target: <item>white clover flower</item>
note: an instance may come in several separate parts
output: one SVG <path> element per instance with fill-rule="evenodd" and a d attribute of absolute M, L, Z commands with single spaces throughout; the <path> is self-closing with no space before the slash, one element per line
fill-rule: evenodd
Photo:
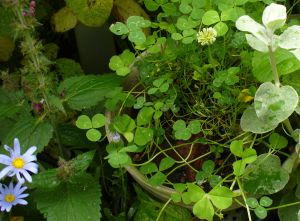
<path fill-rule="evenodd" d="M 0 205 L 1 211 L 5 211 L 9 212 L 13 206 L 17 205 L 18 204 L 25 205 L 29 204 L 23 198 L 27 197 L 30 194 L 24 193 L 23 192 L 28 188 L 23 186 L 22 185 L 20 182 L 15 185 L 14 187 L 12 182 L 8 185 L 10 186 L 2 185 L 0 183 Z"/>
<path fill-rule="evenodd" d="M 10 153 L 10 157 L 2 154 L 0 154 L 0 163 L 7 165 L 0 173 L 0 179 L 7 175 L 11 177 L 15 175 L 20 183 L 24 183 L 26 181 L 20 176 L 22 175 L 28 182 L 32 182 L 32 180 L 31 176 L 29 172 L 35 173 L 35 175 L 38 171 L 38 164 L 32 161 L 36 161 L 37 159 L 35 155 L 32 154 L 38 149 L 34 146 L 30 147 L 23 155 L 21 155 L 20 150 L 20 145 L 19 141 L 16 137 L 14 140 L 14 149 L 11 148 L 4 144 L 4 148 Z"/>
<path fill-rule="evenodd" d="M 217 31 L 214 28 L 210 27 L 208 28 L 204 28 L 200 31 L 199 29 L 199 32 L 197 34 L 197 39 L 198 43 L 200 43 L 202 45 L 210 45 L 214 43 L 216 39 L 217 35 Z"/>
<path fill-rule="evenodd" d="M 274 52 L 278 46 L 288 50 L 296 56 L 299 61 L 300 59 L 300 26 L 295 25 L 288 28 L 279 36 L 274 34 L 276 30 L 284 26 L 287 18 L 286 6 L 273 3 L 266 7 L 263 13 L 262 20 L 263 25 L 259 24 L 250 17 L 246 15 L 240 17 L 236 22 L 236 27 L 240 30 L 251 34 L 246 34 L 246 38 L 248 43 L 252 48 L 261 52 L 267 52 L 270 50 Z"/>

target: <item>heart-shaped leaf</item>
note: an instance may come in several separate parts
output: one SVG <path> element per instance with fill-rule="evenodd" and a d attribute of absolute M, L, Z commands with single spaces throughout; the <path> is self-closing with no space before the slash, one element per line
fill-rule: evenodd
<path fill-rule="evenodd" d="M 88 129 L 92 128 L 92 123 L 90 119 L 87 115 L 83 115 L 79 116 L 76 122 L 76 126 L 81 129 Z"/>
<path fill-rule="evenodd" d="M 295 110 L 297 106 L 299 98 L 297 93 L 294 88 L 290 86 L 286 86 L 278 87 L 270 82 L 266 82 L 261 85 L 258 89 L 255 95 L 254 102 L 255 111 L 259 119 L 265 123 L 269 125 L 275 125 L 287 119 Z"/>

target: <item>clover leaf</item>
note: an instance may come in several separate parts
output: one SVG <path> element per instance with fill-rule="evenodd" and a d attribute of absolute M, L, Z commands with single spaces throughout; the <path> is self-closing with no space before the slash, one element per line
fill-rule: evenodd
<path fill-rule="evenodd" d="M 271 206 L 273 202 L 272 199 L 267 196 L 264 196 L 260 198 L 259 203 L 258 200 L 255 198 L 251 197 L 246 199 L 246 202 L 249 207 L 255 210 L 254 211 L 254 212 L 259 219 L 265 219 L 267 216 L 267 210 L 264 208 Z"/>
<path fill-rule="evenodd" d="M 202 23 L 205 25 L 209 26 L 213 24 L 215 24 L 213 28 L 217 31 L 218 36 L 222 36 L 226 34 L 228 31 L 228 26 L 221 20 L 225 17 L 220 17 L 217 11 L 213 10 L 208 10 L 210 11 L 205 12 L 202 18 Z"/>
<path fill-rule="evenodd" d="M 198 171 L 198 172 L 196 175 L 196 180 L 199 185 L 203 183 L 207 178 L 209 182 L 212 187 L 213 187 L 219 184 L 222 180 L 222 179 L 220 176 L 216 175 L 213 174 L 215 168 L 215 164 L 213 161 L 209 160 L 208 160 L 204 162 L 202 166 L 202 170 Z"/>
<path fill-rule="evenodd" d="M 181 140 L 187 140 L 191 138 L 192 134 L 198 134 L 201 130 L 201 125 L 199 121 L 197 120 L 193 120 L 189 122 L 188 126 L 186 126 L 186 123 L 182 120 L 178 120 L 174 123 L 173 128 L 174 134 L 176 139 Z"/>
<path fill-rule="evenodd" d="M 129 74 L 130 73 L 130 69 L 129 67 L 133 62 L 135 59 L 135 57 L 133 53 L 126 49 L 122 54 L 118 56 L 116 55 L 112 56 L 109 63 L 109 68 L 114 71 L 116 71 L 117 75 L 121 76 L 125 76 Z"/>

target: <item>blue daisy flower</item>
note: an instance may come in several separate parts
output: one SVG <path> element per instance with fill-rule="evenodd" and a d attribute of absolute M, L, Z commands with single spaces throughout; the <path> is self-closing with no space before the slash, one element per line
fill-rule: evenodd
<path fill-rule="evenodd" d="M 34 146 L 30 147 L 22 156 L 20 150 L 20 145 L 19 141 L 16 137 L 14 140 L 14 147 L 13 149 L 9 147 L 6 145 L 4 145 L 4 148 L 10 153 L 10 157 L 2 154 L 0 154 L 0 163 L 1 163 L 7 166 L 0 172 L 0 179 L 2 179 L 6 175 L 11 177 L 15 175 L 20 183 L 24 183 L 26 178 L 27 182 L 32 182 L 32 178 L 29 172 L 37 174 L 38 170 L 38 164 L 33 161 L 37 160 L 36 156 L 32 154 L 38 149 Z"/>
<path fill-rule="evenodd" d="M 23 192 L 28 188 L 23 186 L 22 185 L 20 182 L 15 185 L 17 186 L 14 186 L 12 182 L 8 185 L 10 186 L 2 185 L 0 183 L 0 205 L 1 211 L 5 211 L 5 209 L 8 213 L 11 209 L 13 205 L 14 206 L 18 204 L 23 205 L 27 205 L 28 203 L 23 198 L 27 197 L 30 194 L 24 193 Z"/>

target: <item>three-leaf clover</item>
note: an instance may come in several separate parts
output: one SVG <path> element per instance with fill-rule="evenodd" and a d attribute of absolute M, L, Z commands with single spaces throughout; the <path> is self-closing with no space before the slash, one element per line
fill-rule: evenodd
<path fill-rule="evenodd" d="M 121 22 L 115 22 L 117 23 L 111 25 L 110 27 L 110 31 L 117 35 L 128 35 L 129 40 L 137 45 L 143 44 L 146 40 L 146 36 L 144 32 L 143 33 L 143 28 L 145 28 L 150 27 L 151 23 L 150 21 L 144 19 L 143 17 L 139 16 L 130 16 L 127 20 L 126 24 L 125 24 Z"/>
<path fill-rule="evenodd" d="M 210 26 L 214 24 L 215 24 L 213 28 L 217 31 L 218 36 L 222 36 L 226 34 L 228 30 L 228 26 L 222 21 L 224 21 L 222 17 L 220 17 L 217 11 L 213 10 L 206 11 L 202 18 L 202 23 L 205 25 Z"/>
<path fill-rule="evenodd" d="M 103 127 L 105 125 L 106 119 L 104 115 L 102 114 L 96 114 L 90 119 L 87 115 L 83 115 L 79 116 L 76 122 L 76 125 L 78 128 L 87 130 L 86 135 L 89 140 L 94 142 L 99 141 L 102 135 L 100 131 L 97 128 Z"/>
<path fill-rule="evenodd" d="M 170 157 L 167 157 L 162 159 L 158 168 L 157 165 L 155 163 L 151 162 L 144 165 L 140 167 L 141 174 L 142 173 L 146 175 L 147 174 L 155 174 L 147 181 L 153 186 L 158 186 L 164 183 L 167 178 L 167 176 L 161 171 L 164 171 L 170 168 L 171 167 L 175 164 L 175 160 Z"/>
<path fill-rule="evenodd" d="M 114 71 L 116 71 L 117 75 L 121 76 L 125 76 L 129 74 L 130 73 L 130 69 L 129 67 L 133 62 L 135 59 L 135 55 L 127 49 L 123 51 L 123 53 L 118 56 L 119 55 L 115 55 L 111 57 L 109 64 L 109 68 Z"/>
<path fill-rule="evenodd" d="M 174 134 L 176 139 L 179 140 L 188 140 L 191 138 L 192 134 L 198 134 L 201 130 L 201 126 L 200 121 L 196 120 L 193 120 L 189 122 L 188 126 L 187 127 L 185 121 L 181 120 L 178 120 L 174 123 L 173 128 Z"/>
<path fill-rule="evenodd" d="M 199 185 L 200 185 L 206 180 L 208 180 L 211 186 L 213 187 L 221 183 L 222 179 L 220 176 L 216 175 L 213 174 L 215 168 L 215 164 L 213 161 L 209 160 L 208 160 L 204 162 L 202 166 L 202 170 L 199 171 L 196 176 L 196 180 Z"/>
<path fill-rule="evenodd" d="M 236 156 L 241 158 L 243 159 L 238 160 L 233 163 L 234 175 L 239 176 L 240 176 L 244 173 L 246 165 L 253 162 L 257 159 L 257 154 L 255 149 L 250 149 L 252 148 L 246 149 L 244 151 L 243 145 L 243 141 L 241 140 L 234 140 L 230 145 L 230 151 Z"/>
<path fill-rule="evenodd" d="M 246 199 L 246 202 L 249 207 L 253 209 L 256 215 L 259 219 L 265 219 L 267 216 L 267 210 L 264 208 L 271 206 L 273 202 L 272 199 L 267 196 L 264 196 L 260 198 L 259 203 L 258 200 L 255 198 L 251 197 Z"/>
<path fill-rule="evenodd" d="M 169 86 L 172 82 L 173 80 L 170 78 L 166 76 L 164 76 L 162 77 L 157 79 L 153 81 L 153 86 L 155 87 L 153 87 L 148 90 L 148 94 L 151 95 L 157 93 L 158 91 L 162 93 L 164 93 L 168 91 L 169 87 Z"/>

